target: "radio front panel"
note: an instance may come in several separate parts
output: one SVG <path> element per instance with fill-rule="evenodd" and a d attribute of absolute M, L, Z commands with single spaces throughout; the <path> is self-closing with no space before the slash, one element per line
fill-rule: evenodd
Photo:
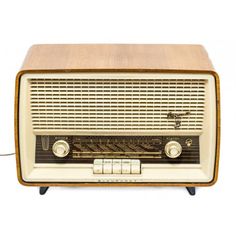
<path fill-rule="evenodd" d="M 84 73 L 30 73 L 22 75 L 20 80 L 19 109 L 20 160 L 22 177 L 25 182 L 72 182 L 77 183 L 84 182 L 88 183 L 101 182 L 169 183 L 207 183 L 212 180 L 214 172 L 216 141 L 216 106 L 215 79 L 211 74 L 171 73 Z"/>

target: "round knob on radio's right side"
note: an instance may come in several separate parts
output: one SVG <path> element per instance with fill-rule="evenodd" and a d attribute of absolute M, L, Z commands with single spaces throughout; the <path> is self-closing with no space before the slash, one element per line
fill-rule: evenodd
<path fill-rule="evenodd" d="M 53 145 L 52 150 L 55 156 L 62 158 L 67 156 L 69 154 L 70 148 L 69 144 L 66 141 L 62 140 L 57 140 Z"/>
<path fill-rule="evenodd" d="M 179 157 L 182 152 L 182 146 L 176 141 L 169 141 L 165 146 L 165 154 L 170 158 L 175 158 Z"/>

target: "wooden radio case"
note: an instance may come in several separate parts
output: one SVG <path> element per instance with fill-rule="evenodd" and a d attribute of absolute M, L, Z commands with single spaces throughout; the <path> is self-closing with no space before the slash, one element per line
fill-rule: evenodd
<path fill-rule="evenodd" d="M 220 91 L 219 78 L 204 48 L 199 45 L 133 45 L 85 44 L 83 45 L 35 45 L 30 48 L 21 69 L 16 76 L 15 97 L 15 137 L 17 172 L 19 183 L 28 186 L 40 186 L 40 194 L 44 194 L 49 186 L 186 186 L 191 195 L 195 194 L 195 186 L 211 186 L 217 181 L 219 160 L 220 140 Z"/>

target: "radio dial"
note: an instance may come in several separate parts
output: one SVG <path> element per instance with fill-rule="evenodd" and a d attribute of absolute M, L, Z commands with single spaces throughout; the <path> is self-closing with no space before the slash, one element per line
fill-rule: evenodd
<path fill-rule="evenodd" d="M 165 154 L 170 158 L 175 158 L 179 157 L 182 152 L 182 146 L 176 141 L 172 141 L 168 142 L 165 146 Z"/>
<path fill-rule="evenodd" d="M 66 157 L 69 154 L 70 148 L 69 144 L 65 141 L 63 140 L 60 140 L 56 141 L 53 145 L 52 150 L 55 156 L 62 158 Z"/>

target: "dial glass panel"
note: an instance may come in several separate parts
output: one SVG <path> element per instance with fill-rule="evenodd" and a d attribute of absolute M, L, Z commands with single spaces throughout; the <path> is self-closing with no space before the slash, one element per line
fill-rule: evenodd
<path fill-rule="evenodd" d="M 138 159 L 143 163 L 199 163 L 199 136 L 178 136 L 180 137 L 172 136 L 37 136 L 36 141 L 36 163 L 93 163 L 94 159 L 110 159 L 108 158 L 117 159 Z M 57 156 L 53 152 L 53 145 L 61 141 L 69 144 L 69 154 L 62 158 Z M 171 158 L 166 151 L 166 147 L 171 143 L 175 143 L 181 147 L 181 154 L 175 158 Z M 45 151 L 45 146 L 49 148 Z"/>

